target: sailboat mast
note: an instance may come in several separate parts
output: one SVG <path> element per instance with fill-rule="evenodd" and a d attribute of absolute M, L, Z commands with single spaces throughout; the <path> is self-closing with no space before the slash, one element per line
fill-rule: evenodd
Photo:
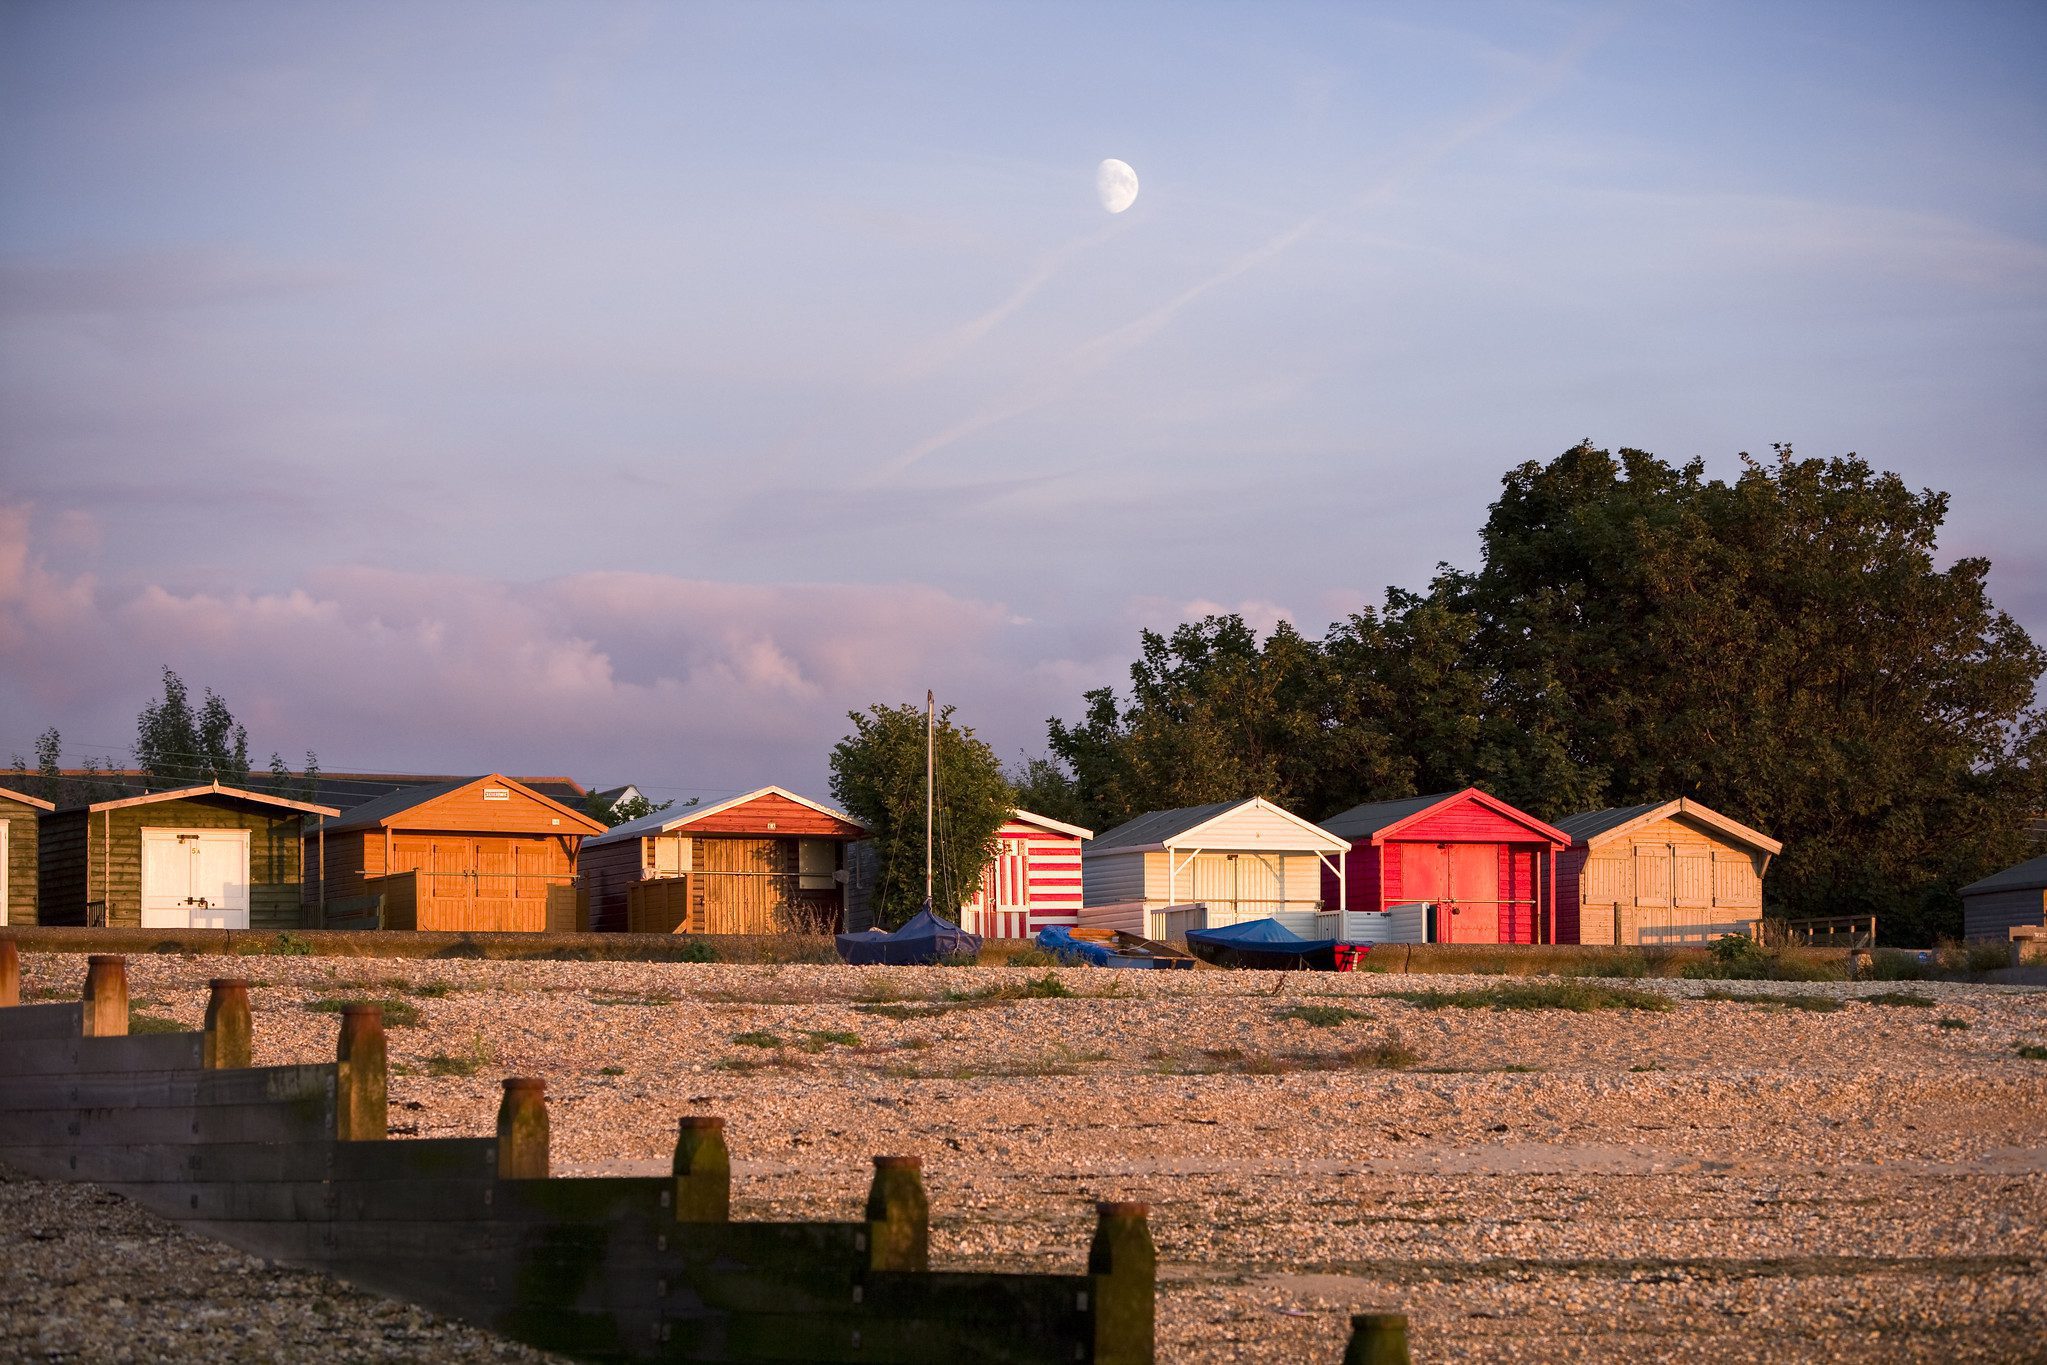
<path fill-rule="evenodd" d="M 927 689 L 927 777 L 925 906 L 935 912 L 933 901 L 933 830 L 935 799 L 935 695 Z"/>

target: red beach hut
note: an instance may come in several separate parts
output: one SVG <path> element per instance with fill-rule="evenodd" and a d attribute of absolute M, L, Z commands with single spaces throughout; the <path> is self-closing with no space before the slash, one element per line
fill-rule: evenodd
<path fill-rule="evenodd" d="M 1345 937 L 1355 941 L 1392 936 L 1411 941 L 1487 943 L 1555 942 L 1555 858 L 1571 842 L 1568 835 L 1474 786 L 1461 791 L 1363 804 L 1322 821 L 1320 827 L 1352 843 L 1345 862 L 1350 911 L 1363 913 L 1357 924 L 1347 923 Z M 1423 905 L 1434 909 L 1375 920 L 1376 913 Z M 1323 870 L 1325 902 L 1335 899 L 1335 874 Z M 1405 920 L 1413 926 L 1404 932 L 1388 926 Z"/>

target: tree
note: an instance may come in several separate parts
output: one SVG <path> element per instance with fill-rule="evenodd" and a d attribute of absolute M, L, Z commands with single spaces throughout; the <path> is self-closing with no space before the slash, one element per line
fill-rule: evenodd
<path fill-rule="evenodd" d="M 273 751 L 269 763 L 272 790 L 278 795 L 303 802 L 312 802 L 317 795 L 320 772 L 316 753 L 310 749 L 305 752 L 305 767 L 300 774 L 293 774 L 277 751 Z"/>
<path fill-rule="evenodd" d="M 656 803 L 637 793 L 619 800 L 606 800 L 601 793 L 593 792 L 584 797 L 583 806 L 585 813 L 612 827 L 668 810 L 675 804 L 673 800 Z M 694 797 L 684 804 L 685 809 L 698 803 L 699 798 Z"/>
<path fill-rule="evenodd" d="M 1484 567 L 1459 585 L 1459 603 L 1483 623 L 1474 651 L 1493 685 L 1489 705 L 1531 739 L 1520 752 L 1499 754 L 1495 773 L 1510 796 L 1551 812 L 1693 795 L 1787 841 L 1771 878 L 1771 900 L 1789 915 L 1877 913 L 1888 937 L 1914 942 L 1960 929 L 1956 886 L 2024 855 L 2023 822 L 2047 795 L 2047 724 L 2034 701 L 2047 656 L 1986 594 L 1987 561 L 1967 557 L 1942 570 L 1933 559 L 1948 495 L 1909 487 L 1856 457 L 1805 460 L 1779 445 L 1772 461 L 1748 458 L 1733 483 L 1706 480 L 1697 461 L 1677 468 L 1638 450 L 1611 456 L 1584 443 L 1549 464 L 1511 471 L 1483 533 Z"/>
<path fill-rule="evenodd" d="M 1023 755 L 1019 764 L 1005 773 L 1005 779 L 1013 789 L 1017 808 L 1067 823 L 1085 826 L 1090 814 L 1076 781 L 1055 759 L 1044 756 Z"/>
<path fill-rule="evenodd" d="M 877 847 L 876 915 L 879 923 L 893 928 L 913 916 L 924 900 L 926 781 L 926 711 L 912 704 L 890 707 L 875 703 L 865 712 L 848 713 L 855 730 L 836 745 L 831 756 L 831 791 L 842 807 L 873 832 Z M 1015 807 L 1015 796 L 990 746 L 953 720 L 955 708 L 948 706 L 936 714 L 934 754 L 936 803 L 933 910 L 954 918 L 963 902 L 978 890 L 982 874 L 995 852 L 995 835 Z"/>
<path fill-rule="evenodd" d="M 58 729 L 52 725 L 38 736 L 34 750 L 33 779 L 29 776 L 31 769 L 30 762 L 18 753 L 11 757 L 12 772 L 19 775 L 24 789 L 47 800 L 56 801 L 62 796 L 61 737 Z"/>
<path fill-rule="evenodd" d="M 195 713 L 184 681 L 167 666 L 163 670 L 163 697 L 146 705 L 138 717 L 134 756 L 137 767 L 151 776 L 182 785 L 216 781 L 229 786 L 246 787 L 249 771 L 247 736 L 244 727 L 235 720 L 223 699 L 207 688 L 201 706 Z"/>

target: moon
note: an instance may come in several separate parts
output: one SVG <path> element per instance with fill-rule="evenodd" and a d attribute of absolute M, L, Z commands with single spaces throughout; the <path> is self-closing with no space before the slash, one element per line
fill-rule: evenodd
<path fill-rule="evenodd" d="M 1112 214 L 1121 213 L 1130 207 L 1139 194 L 1139 181 L 1132 167 L 1122 160 L 1111 158 L 1102 161 L 1097 168 L 1096 189 L 1103 208 Z"/>

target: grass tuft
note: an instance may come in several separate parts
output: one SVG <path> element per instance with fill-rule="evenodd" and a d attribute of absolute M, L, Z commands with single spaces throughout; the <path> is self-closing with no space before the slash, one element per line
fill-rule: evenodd
<path fill-rule="evenodd" d="M 1740 992 L 1714 989 L 1703 992 L 1699 999 L 1706 1001 L 1772 1006 L 1814 1012 L 1833 1012 L 1844 1008 L 1845 1002 L 1835 997 L 1799 993 L 1777 994 L 1758 992 Z"/>
<path fill-rule="evenodd" d="M 1300 1004 L 1286 1007 L 1277 1011 L 1275 1017 L 1281 1020 L 1297 1020 L 1318 1028 L 1331 1028 L 1350 1021 L 1367 1017 L 1362 1012 L 1341 1006 L 1318 1004 Z"/>
<path fill-rule="evenodd" d="M 129 1035 L 162 1034 L 181 1033 L 191 1031 L 184 1025 L 173 1020 L 144 1013 L 131 1012 L 128 1023 Z"/>
<path fill-rule="evenodd" d="M 1909 1007 L 1930 1007 L 1935 1003 L 1931 998 L 1910 992 L 1898 991 L 1888 991 L 1858 997 L 1862 1004 Z"/>
<path fill-rule="evenodd" d="M 425 1058 L 419 1066 L 419 1070 L 429 1077 L 464 1077 L 473 1076 L 495 1061 L 494 1048 L 480 1031 L 473 1034 L 468 1048 L 460 1054 L 435 1054 Z"/>
<path fill-rule="evenodd" d="M 733 1035 L 731 1042 L 738 1045 L 760 1048 L 781 1048 L 785 1041 L 778 1035 L 770 1031 L 762 1030 L 753 1030 Z"/>
<path fill-rule="evenodd" d="M 2031 1044 L 2017 1046 L 2016 1055 L 2022 1058 L 2032 1060 L 2047 1060 L 2047 1046 Z"/>
<path fill-rule="evenodd" d="M 1958 1018 L 1944 1017 L 1937 1021 L 1937 1027 L 1946 1030 L 1969 1030 L 1970 1024 L 1966 1021 Z"/>
<path fill-rule="evenodd" d="M 1557 1009 L 1583 1013 L 1607 1010 L 1636 1010 L 1666 1012 L 1674 1008 L 1670 999 L 1658 993 L 1626 987 L 1609 987 L 1577 977 L 1551 980 L 1512 981 L 1471 989 L 1455 991 L 1430 990 L 1394 993 L 1393 997 L 1433 1011 L 1446 1008 L 1513 1010 Z"/>
<path fill-rule="evenodd" d="M 408 1000 L 396 999 L 366 1000 L 337 998 L 325 998 L 305 1003 L 308 1011 L 340 1014 L 346 1005 L 358 1003 L 375 1004 L 381 1006 L 383 1022 L 386 1027 L 415 1027 L 421 1023 L 421 1014 L 417 1006 Z"/>

